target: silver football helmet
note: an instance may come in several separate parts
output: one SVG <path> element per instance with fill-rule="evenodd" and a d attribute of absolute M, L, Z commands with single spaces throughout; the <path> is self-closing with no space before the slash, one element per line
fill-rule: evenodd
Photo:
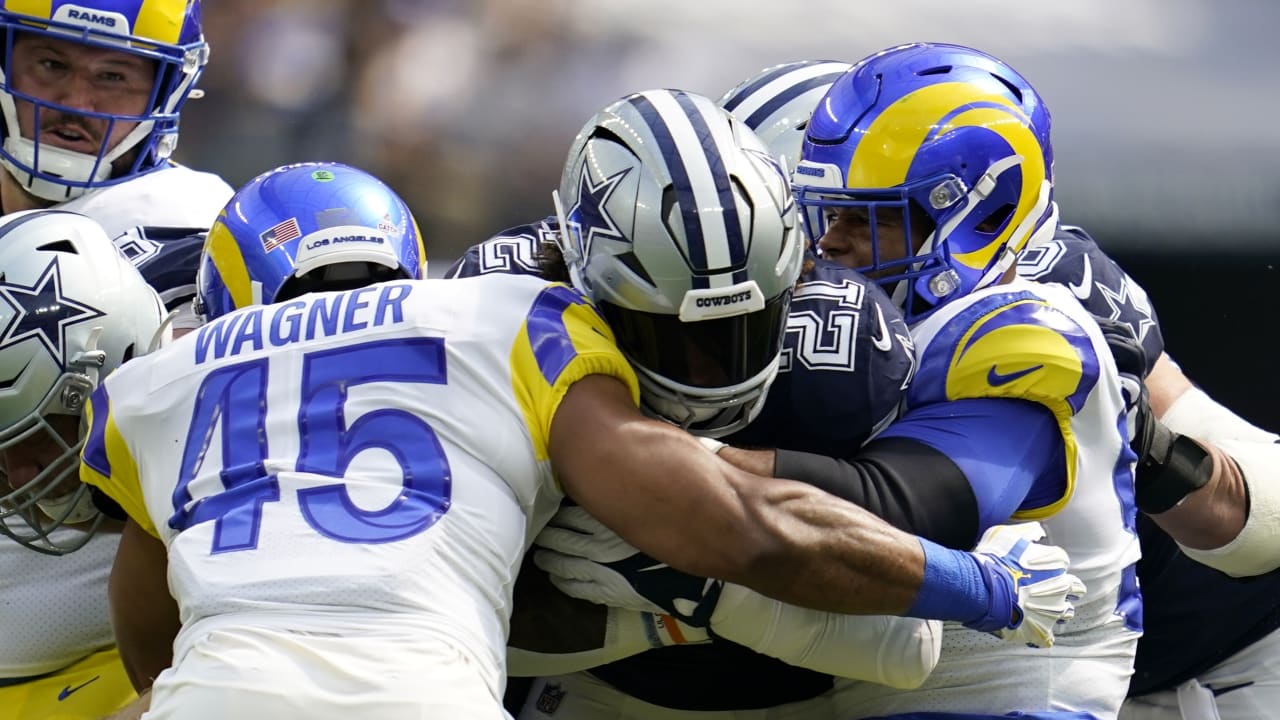
<path fill-rule="evenodd" d="M 767 67 L 745 80 L 722 96 L 716 103 L 750 127 L 765 143 L 775 158 L 781 158 L 787 172 L 793 171 L 798 163 L 805 132 L 814 109 L 836 79 L 852 68 L 852 64 L 830 60 L 805 60 Z"/>
<path fill-rule="evenodd" d="M 777 369 L 791 292 L 801 269 L 803 249 L 787 179 L 758 136 L 708 98 L 678 90 L 654 90 L 630 95 L 605 107 L 584 126 L 570 148 L 556 200 L 561 223 L 560 246 L 572 282 L 598 306 L 640 379 L 642 409 L 702 435 L 723 436 L 743 427 L 758 414 Z"/>
<path fill-rule="evenodd" d="M 99 381 L 132 355 L 145 353 L 163 330 L 164 304 L 96 222 L 82 215 L 62 211 L 46 210 L 15 213 L 0 219 L 0 493 L 0 531 L 29 548 L 50 554 L 63 554 L 82 547 L 103 519 L 91 501 L 89 487 L 78 482 L 78 456 L 85 435 L 80 421 L 86 403 Z"/>

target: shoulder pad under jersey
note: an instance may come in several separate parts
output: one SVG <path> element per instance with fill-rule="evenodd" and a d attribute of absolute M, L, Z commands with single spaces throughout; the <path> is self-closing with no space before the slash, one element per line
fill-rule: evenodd
<path fill-rule="evenodd" d="M 968 398 L 1007 398 L 1034 401 L 1049 408 L 1064 424 L 1081 409 L 1099 379 L 1099 360 L 1089 330 L 1042 294 L 1045 290 L 1032 283 L 1019 283 L 1015 286 L 996 286 L 949 303 L 948 312 L 936 314 L 913 328 L 919 354 L 919 369 L 907 393 L 907 407 Z"/>
<path fill-rule="evenodd" d="M 1163 338 L 1155 310 L 1145 290 L 1099 247 L 1083 229 L 1072 226 L 1061 226 L 1051 241 L 1027 250 L 1019 257 L 1018 276 L 1031 281 L 1060 284 L 1067 287 L 1091 314 L 1128 325 L 1144 348 L 1149 372 L 1164 351 Z"/>

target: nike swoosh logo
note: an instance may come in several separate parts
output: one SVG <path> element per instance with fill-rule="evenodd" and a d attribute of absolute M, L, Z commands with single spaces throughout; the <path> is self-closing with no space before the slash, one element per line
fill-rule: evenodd
<path fill-rule="evenodd" d="M 1204 686 L 1212 692 L 1215 697 L 1222 695 L 1229 692 L 1251 686 L 1254 684 L 1253 680 L 1239 684 L 1219 687 Z"/>
<path fill-rule="evenodd" d="M 664 563 L 660 563 L 651 566 L 637 569 L 637 572 L 647 572 L 666 569 L 670 566 Z"/>
<path fill-rule="evenodd" d="M 1093 284 L 1091 264 L 1088 255 L 1083 255 L 1083 271 L 1081 280 L 1079 284 L 1073 283 L 1067 283 L 1067 286 L 1076 297 L 1081 300 L 1087 300 L 1092 293 Z"/>
<path fill-rule="evenodd" d="M 987 380 L 990 385 L 994 387 L 1004 385 L 1013 382 L 1042 368 L 1043 364 L 1039 364 L 1005 374 L 999 373 L 995 364 L 991 367 L 988 373 Z"/>
<path fill-rule="evenodd" d="M 892 347 L 892 340 L 887 327 L 883 312 L 879 306 L 876 307 L 879 329 L 879 337 L 873 338 L 873 344 L 876 349 L 883 352 L 888 352 Z"/>
<path fill-rule="evenodd" d="M 65 700 L 74 693 L 80 690 L 99 679 L 100 676 L 94 676 L 92 679 L 73 687 L 69 685 L 64 687 L 58 694 L 58 701 L 60 702 Z"/>

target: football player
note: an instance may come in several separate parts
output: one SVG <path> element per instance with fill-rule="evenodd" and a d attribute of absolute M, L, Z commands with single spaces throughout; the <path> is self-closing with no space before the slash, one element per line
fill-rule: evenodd
<path fill-rule="evenodd" d="M 96 383 L 130 357 L 144 353 L 158 340 L 165 312 L 160 299 L 113 246 L 101 227 L 82 215 L 57 211 L 27 211 L 6 216 L 0 226 L 0 328 L 0 368 L 7 381 L 0 393 L 0 466 L 6 482 L 0 496 L 0 526 L 15 542 L 4 543 L 5 554 L 20 568 L 44 568 L 48 575 L 14 577 L 5 586 L 13 621 L 26 617 L 33 627 L 5 625 L 4 632 L 19 645 L 5 647 L 5 670 L 18 681 L 0 688 L 8 718 L 99 718 L 132 699 L 133 691 L 113 644 L 106 608 L 106 579 L 119 526 L 108 523 L 92 504 L 88 488 L 76 481 L 80 413 Z M 68 557 L 67 576 L 55 555 L 81 549 Z M 83 554 L 97 561 L 86 566 L 73 561 Z M 27 555 L 47 562 L 27 562 Z"/>
<path fill-rule="evenodd" d="M 1062 284 L 1100 321 L 1126 325 L 1143 352 L 1120 365 L 1120 370 L 1145 379 L 1152 412 L 1162 423 L 1206 446 L 1200 451 L 1183 441 L 1178 444 L 1180 474 L 1166 474 L 1167 494 L 1159 504 L 1146 506 L 1141 491 L 1135 499 L 1140 510 L 1153 511 L 1173 505 L 1168 511 L 1139 514 L 1137 525 L 1143 556 L 1137 565 L 1144 598 L 1144 629 L 1122 718 L 1169 718 L 1210 716 L 1213 711 L 1223 718 L 1265 717 L 1276 704 L 1267 694 L 1276 684 L 1280 618 L 1275 599 L 1280 596 L 1280 578 L 1274 544 L 1265 542 L 1276 483 L 1267 476 L 1268 458 L 1276 452 L 1275 435 L 1252 426 L 1196 388 L 1166 353 L 1156 312 L 1146 292 L 1079 227 L 1061 226 L 1051 240 L 1028 248 L 1019 256 L 1018 273 L 1025 279 Z M 757 133 L 780 140 L 769 145 L 796 165 L 804 131 L 818 95 L 792 109 L 783 98 L 804 99 L 809 80 L 831 66 L 831 61 L 806 61 L 771 68 L 743 83 L 726 98 L 758 124 Z M 1222 441 L 1237 456 L 1249 489 L 1243 492 L 1236 466 L 1217 457 L 1206 465 L 1200 452 L 1214 453 L 1211 441 Z M 1253 577 L 1249 582 L 1233 582 L 1204 563 L 1235 575 Z M 1223 549 L 1183 553 L 1178 543 Z M 1136 473 L 1140 482 L 1160 465 L 1152 461 Z M 1181 514 L 1181 527 L 1169 522 Z"/>
<path fill-rule="evenodd" d="M 178 137 L 178 121 L 208 59 L 208 47 L 201 34 L 200 0 L 55 0 L 43 2 L 0 2 L 0 24 L 5 40 L 0 75 L 0 207 L 4 213 L 51 207 L 88 214 L 113 237 L 137 225 L 208 227 L 233 190 L 218 177 L 177 165 L 170 159 Z M 26 551 L 15 543 L 0 543 L 0 568 L 11 581 L 0 586 L 0 705 L 13 718 L 99 718 L 130 693 L 122 666 L 115 660 L 106 601 L 106 577 L 118 536 L 100 531 L 75 553 L 59 559 Z M 195 263 L 164 256 L 160 245 L 125 242 L 122 250 L 138 261 L 173 309 L 186 308 L 194 291 Z M 77 547 L 82 539 L 73 528 L 54 534 L 56 547 Z M 188 310 L 173 326 L 189 327 L 195 324 Z"/>

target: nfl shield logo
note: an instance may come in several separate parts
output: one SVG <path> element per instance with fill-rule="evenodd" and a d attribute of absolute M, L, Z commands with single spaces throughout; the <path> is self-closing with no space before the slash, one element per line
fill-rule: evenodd
<path fill-rule="evenodd" d="M 566 693 L 557 683 L 549 683 L 544 686 L 536 702 L 536 709 L 540 712 L 548 714 L 553 714 L 558 708 Z"/>

